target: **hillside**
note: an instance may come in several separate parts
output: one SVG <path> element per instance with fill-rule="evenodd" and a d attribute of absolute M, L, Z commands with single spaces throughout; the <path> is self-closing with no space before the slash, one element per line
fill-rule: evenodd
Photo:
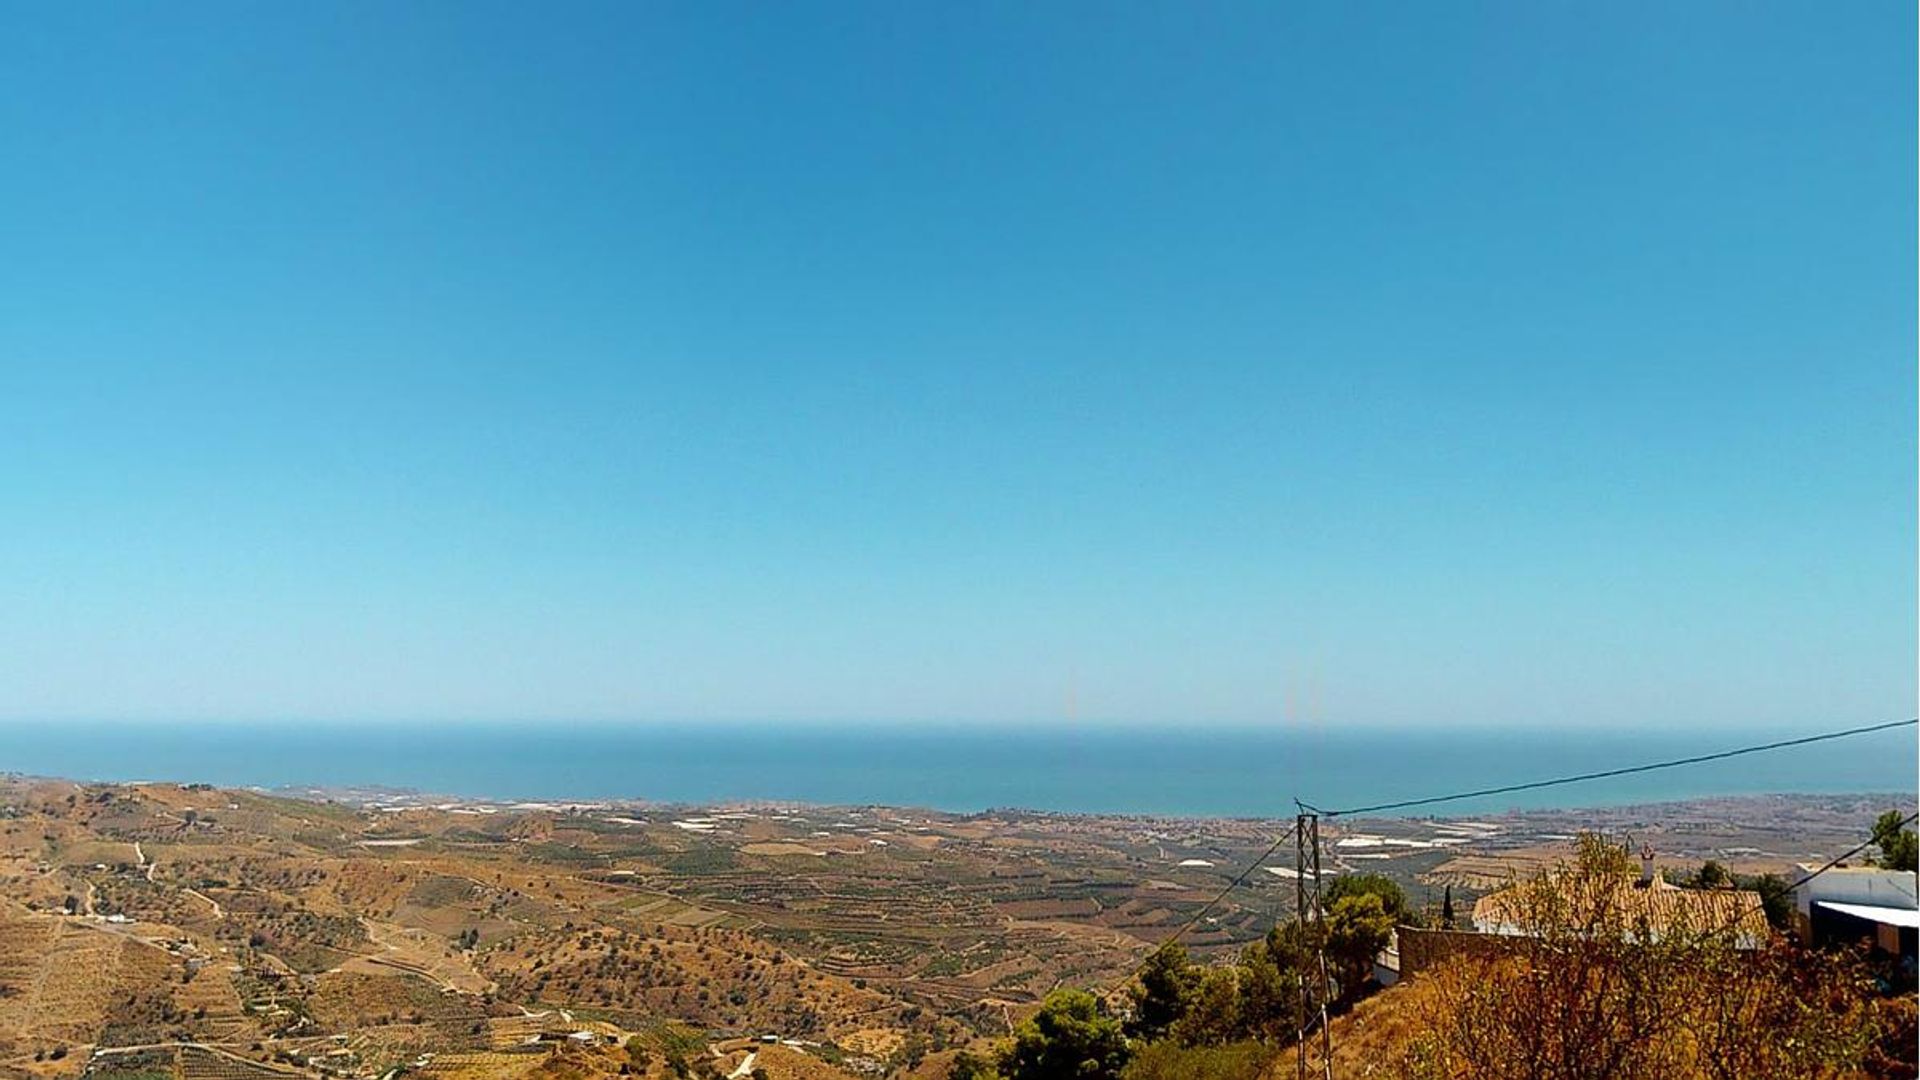
<path fill-rule="evenodd" d="M 103 785 L 0 778 L 0 1069 L 8 1075 L 121 1077 L 267 1075 L 378 1077 L 398 1067 L 461 1078 L 731 1071 L 749 1050 L 769 1076 L 939 1075 L 952 1051 L 1001 1037 L 1058 985 L 1109 986 L 1267 845 L 1280 823 L 1006 813 L 965 815 L 872 808 L 507 804 L 384 795 L 353 802 L 169 784 Z M 1464 903 L 1479 881 L 1553 855 L 1570 815 L 1546 812 L 1457 825 L 1429 820 L 1354 822 L 1328 831 L 1331 866 L 1385 872 L 1425 895 L 1442 882 Z M 1659 843 L 1669 859 L 1740 848 L 1747 863 L 1785 862 L 1859 826 L 1871 800 L 1776 801 L 1764 836 L 1727 808 L 1625 808 L 1598 815 L 1658 836 L 1662 820 L 1681 823 Z M 1283 874 L 1262 874 L 1236 891 L 1187 936 L 1200 956 L 1229 955 L 1284 914 L 1294 892 Z M 1358 1026 L 1391 1013 L 1391 993 L 1339 1022 Z"/>

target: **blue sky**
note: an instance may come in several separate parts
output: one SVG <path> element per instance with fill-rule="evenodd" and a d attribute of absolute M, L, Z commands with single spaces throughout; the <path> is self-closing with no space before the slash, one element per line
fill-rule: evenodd
<path fill-rule="evenodd" d="M 16 718 L 747 718 L 819 721 L 1828 726 L 1911 714 L 1915 692 L 1915 10 L 1905 4 L 700 4 L 8 5 L 0 86 L 0 715 Z"/>

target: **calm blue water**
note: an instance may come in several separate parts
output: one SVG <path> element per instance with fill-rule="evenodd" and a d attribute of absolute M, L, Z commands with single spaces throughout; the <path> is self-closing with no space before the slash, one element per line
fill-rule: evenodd
<path fill-rule="evenodd" d="M 1718 750 L 1807 732 L 1600 734 L 1320 732 L 1233 730 L 1071 730 L 1036 727 L 927 730 L 816 726 L 550 724 L 212 724 L 181 726 L 71 723 L 0 726 L 0 771 L 104 780 L 162 779 L 234 786 L 379 785 L 502 799 L 631 798 L 667 802 L 766 800 L 917 806 L 959 811 L 1011 806 L 1061 811 L 1270 817 L 1292 815 L 1294 796 L 1330 809 L 1543 778 Z M 1590 806 L 1724 794 L 1779 792 L 1912 792 L 1916 784 L 1916 729 L 1907 728 L 1701 766 L 1454 804 L 1414 813 L 1479 814 L 1513 807 Z"/>

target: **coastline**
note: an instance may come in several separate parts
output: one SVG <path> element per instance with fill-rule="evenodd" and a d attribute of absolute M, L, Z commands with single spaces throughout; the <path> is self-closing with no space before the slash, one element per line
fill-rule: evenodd
<path fill-rule="evenodd" d="M 1480 789 L 1718 751 L 1777 735 L 1773 732 L 1540 732 L 1466 733 L 1327 731 L 1308 738 L 1286 730 L 1115 731 L 908 730 L 884 736 L 866 729 L 773 730 L 664 728 L 638 725 L 584 729 L 538 725 L 419 725 L 372 728 L 193 725 L 175 728 L 100 723 L 13 729 L 0 749 L 0 770 L 113 783 L 156 779 L 250 789 L 438 793 L 447 801 L 668 805 L 921 806 L 957 815 L 1013 807 L 1031 812 L 1223 819 L 1292 818 L 1296 798 L 1318 807 L 1339 808 Z M 1916 739 L 1910 728 L 1681 768 L 1414 808 L 1406 816 L 1605 806 L 1781 792 L 1840 795 L 1913 791 Z"/>

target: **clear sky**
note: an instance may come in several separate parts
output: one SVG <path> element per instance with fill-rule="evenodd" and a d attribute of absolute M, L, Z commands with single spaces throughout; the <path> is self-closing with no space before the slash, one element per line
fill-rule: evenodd
<path fill-rule="evenodd" d="M 1915 682 L 1915 14 L 1913 4 L 462 3 L 4 4 L 0 53 L 0 716 L 32 718 L 714 718 L 1225 723 L 1829 726 L 1912 714 Z"/>

